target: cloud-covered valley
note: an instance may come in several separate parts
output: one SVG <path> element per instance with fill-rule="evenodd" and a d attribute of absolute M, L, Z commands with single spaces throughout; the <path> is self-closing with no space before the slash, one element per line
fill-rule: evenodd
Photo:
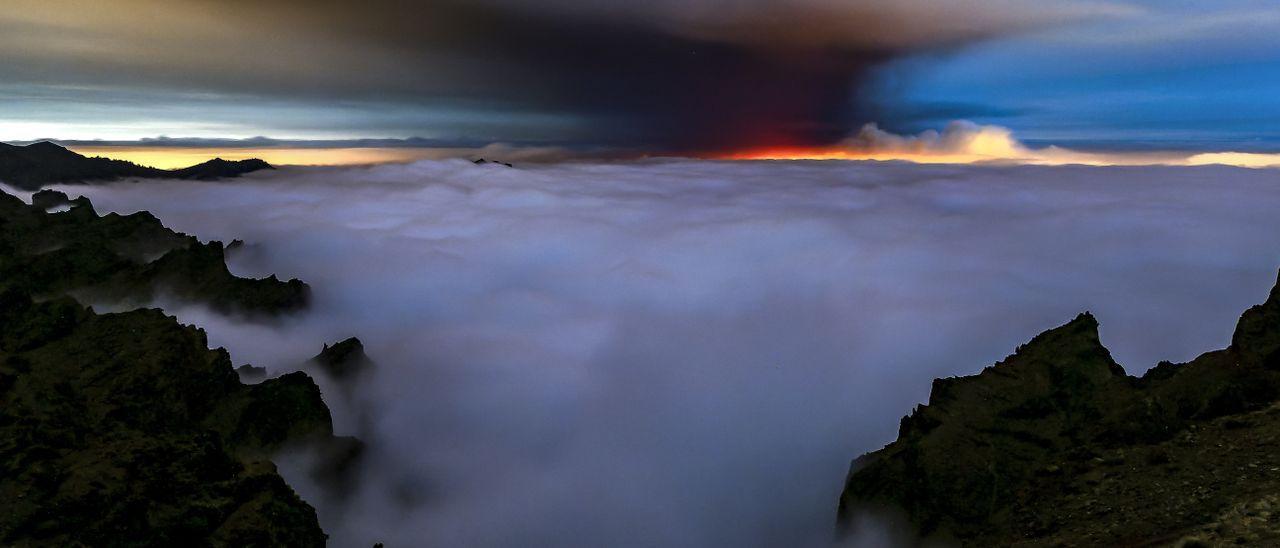
<path fill-rule="evenodd" d="M 100 211 L 150 210 L 171 227 L 208 239 L 242 239 L 250 244 L 230 258 L 238 275 L 301 277 L 316 291 L 312 311 L 274 324 L 245 323 L 193 308 L 170 308 L 182 320 L 200 325 L 237 360 L 285 373 L 330 342 L 356 334 L 379 367 L 358 398 L 372 413 L 367 424 L 332 396 L 339 429 L 359 433 L 373 444 L 355 492 L 330 498 L 286 464 L 285 473 L 314 505 L 336 545 L 551 546 L 821 546 L 831 540 L 835 506 L 850 459 L 893 438 L 899 417 L 926 397 L 932 377 L 974 373 L 1036 334 L 1089 309 L 1101 320 L 1103 340 L 1131 373 L 1226 345 L 1239 312 L 1262 299 L 1280 267 L 1280 176 L 1274 171 L 1222 167 L 932 166 L 895 163 L 667 161 L 500 166 L 448 160 L 358 168 L 289 168 L 228 183 L 153 182 L 65 188 L 90 197 Z"/>

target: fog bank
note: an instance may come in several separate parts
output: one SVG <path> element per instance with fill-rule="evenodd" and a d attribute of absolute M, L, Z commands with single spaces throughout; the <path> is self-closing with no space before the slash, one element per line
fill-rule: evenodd
<path fill-rule="evenodd" d="M 291 168 L 228 182 L 153 182 L 65 188 L 89 196 L 100 211 L 150 210 L 171 227 L 206 238 L 250 242 L 230 259 L 238 275 L 299 277 L 313 285 L 314 309 L 276 325 L 246 324 L 190 308 L 169 311 L 208 330 L 212 344 L 227 346 L 234 359 L 284 373 L 331 341 L 359 335 L 380 369 L 360 393 L 374 412 L 363 428 L 326 386 L 340 428 L 374 442 L 357 493 L 329 499 L 286 464 L 286 475 L 319 510 L 336 546 L 416 546 L 822 546 L 831 540 L 836 502 L 850 459 L 893 439 L 899 417 L 926 397 L 932 377 L 975 373 L 1038 333 L 1089 309 L 1101 320 L 1103 340 L 1130 373 L 1227 345 L 1240 312 L 1265 298 L 1280 264 L 1280 172 L 1219 167 L 1143 168 L 926 166 L 894 163 L 669 161 L 503 167 L 456 160 L 360 168 Z"/>

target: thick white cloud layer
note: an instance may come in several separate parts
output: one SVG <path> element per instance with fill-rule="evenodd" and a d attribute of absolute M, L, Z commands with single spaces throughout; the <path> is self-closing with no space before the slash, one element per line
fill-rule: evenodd
<path fill-rule="evenodd" d="M 340 501 L 325 498 L 294 468 L 284 470 L 319 510 L 337 545 L 550 546 L 820 546 L 830 541 L 836 501 L 850 459 L 893 438 L 899 416 L 926 397 L 931 378 L 977 372 L 1035 334 L 1090 309 L 1101 319 L 1104 341 L 1131 373 L 1226 345 L 1239 312 L 1264 298 L 1280 265 L 1280 200 L 1275 172 L 1227 168 L 968 167 L 836 162 L 782 163 L 672 161 L 613 165 L 475 166 L 462 160 L 354 169 L 287 169 L 226 183 L 154 182 L 68 189 L 91 197 L 101 211 L 151 210 L 172 227 L 208 238 L 257 243 L 232 258 L 238 274 L 298 276 L 312 283 L 317 298 L 313 311 L 272 326 L 239 323 L 194 309 L 170 310 L 208 329 L 213 344 L 229 347 L 234 359 L 285 372 L 329 341 L 359 335 L 381 368 L 361 394 L 374 409 L 372 427 L 360 430 L 374 445 L 358 491 Z M 342 430 L 357 431 L 353 415 L 328 388 Z"/>

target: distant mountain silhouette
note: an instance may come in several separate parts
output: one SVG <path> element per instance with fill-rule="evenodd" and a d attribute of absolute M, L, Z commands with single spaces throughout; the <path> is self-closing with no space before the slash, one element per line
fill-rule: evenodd
<path fill-rule="evenodd" d="M 143 166 L 130 162 L 97 157 L 89 158 L 50 142 L 39 142 L 25 146 L 18 146 L 0 143 L 0 181 L 25 190 L 36 190 L 48 184 L 115 180 L 125 178 L 169 178 L 199 180 L 209 180 L 235 177 L 251 172 L 273 168 L 270 164 L 258 159 L 235 161 L 216 159 L 197 165 L 177 170 L 165 170 Z"/>
<path fill-rule="evenodd" d="M 514 167 L 512 163 L 490 160 L 483 158 L 473 160 L 474 165 L 499 165 L 504 166 L 510 168 Z"/>

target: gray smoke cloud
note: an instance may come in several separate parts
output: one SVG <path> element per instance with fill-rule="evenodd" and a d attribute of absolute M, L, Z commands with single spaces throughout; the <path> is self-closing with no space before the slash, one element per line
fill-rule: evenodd
<path fill-rule="evenodd" d="M 1275 172 L 1222 167 L 1142 168 L 926 166 L 894 163 L 665 161 L 504 167 L 454 160 L 360 168 L 290 168 L 226 183 L 151 182 L 65 189 L 89 196 L 102 211 L 150 210 L 171 226 L 206 238 L 252 242 L 231 261 L 238 274 L 296 276 L 311 282 L 317 299 L 311 312 L 270 325 L 244 323 L 191 308 L 169 308 L 183 320 L 201 325 L 236 359 L 283 373 L 318 351 L 322 343 L 359 335 L 380 367 L 360 392 L 374 414 L 366 427 L 333 396 L 340 431 L 362 433 L 373 443 L 355 492 L 328 498 L 291 459 L 283 470 L 319 513 L 336 546 L 418 546 L 822 546 L 831 543 L 835 506 L 850 459 L 893 439 L 899 417 L 925 398 L 932 377 L 975 373 L 1038 333 L 1089 309 L 1101 319 L 1103 340 L 1132 374 L 1165 359 L 1182 360 L 1227 344 L 1238 314 L 1264 297 L 1280 263 L 1280 201 Z"/>
<path fill-rule="evenodd" d="M 1062 0 L 1049 5 L 1031 0 L 663 0 L 654 2 L 489 0 L 369 0 L 358 4 L 336 0 L 116 0 L 108 7 L 92 0 L 8 0 L 0 18 L 0 119 L 27 126 L 11 130 L 23 138 L 114 138 L 123 117 L 140 117 L 134 131 L 197 132 L 204 136 L 273 131 L 350 136 L 425 136 L 448 140 L 614 148 L 633 154 L 704 153 L 765 146 L 830 144 L 870 118 L 863 90 L 883 63 L 923 51 L 943 51 L 997 37 L 1138 12 L 1125 2 Z M 98 124 L 87 137 L 32 132 L 83 131 L 88 117 Z M 81 109 L 66 120 L 67 104 Z"/>

